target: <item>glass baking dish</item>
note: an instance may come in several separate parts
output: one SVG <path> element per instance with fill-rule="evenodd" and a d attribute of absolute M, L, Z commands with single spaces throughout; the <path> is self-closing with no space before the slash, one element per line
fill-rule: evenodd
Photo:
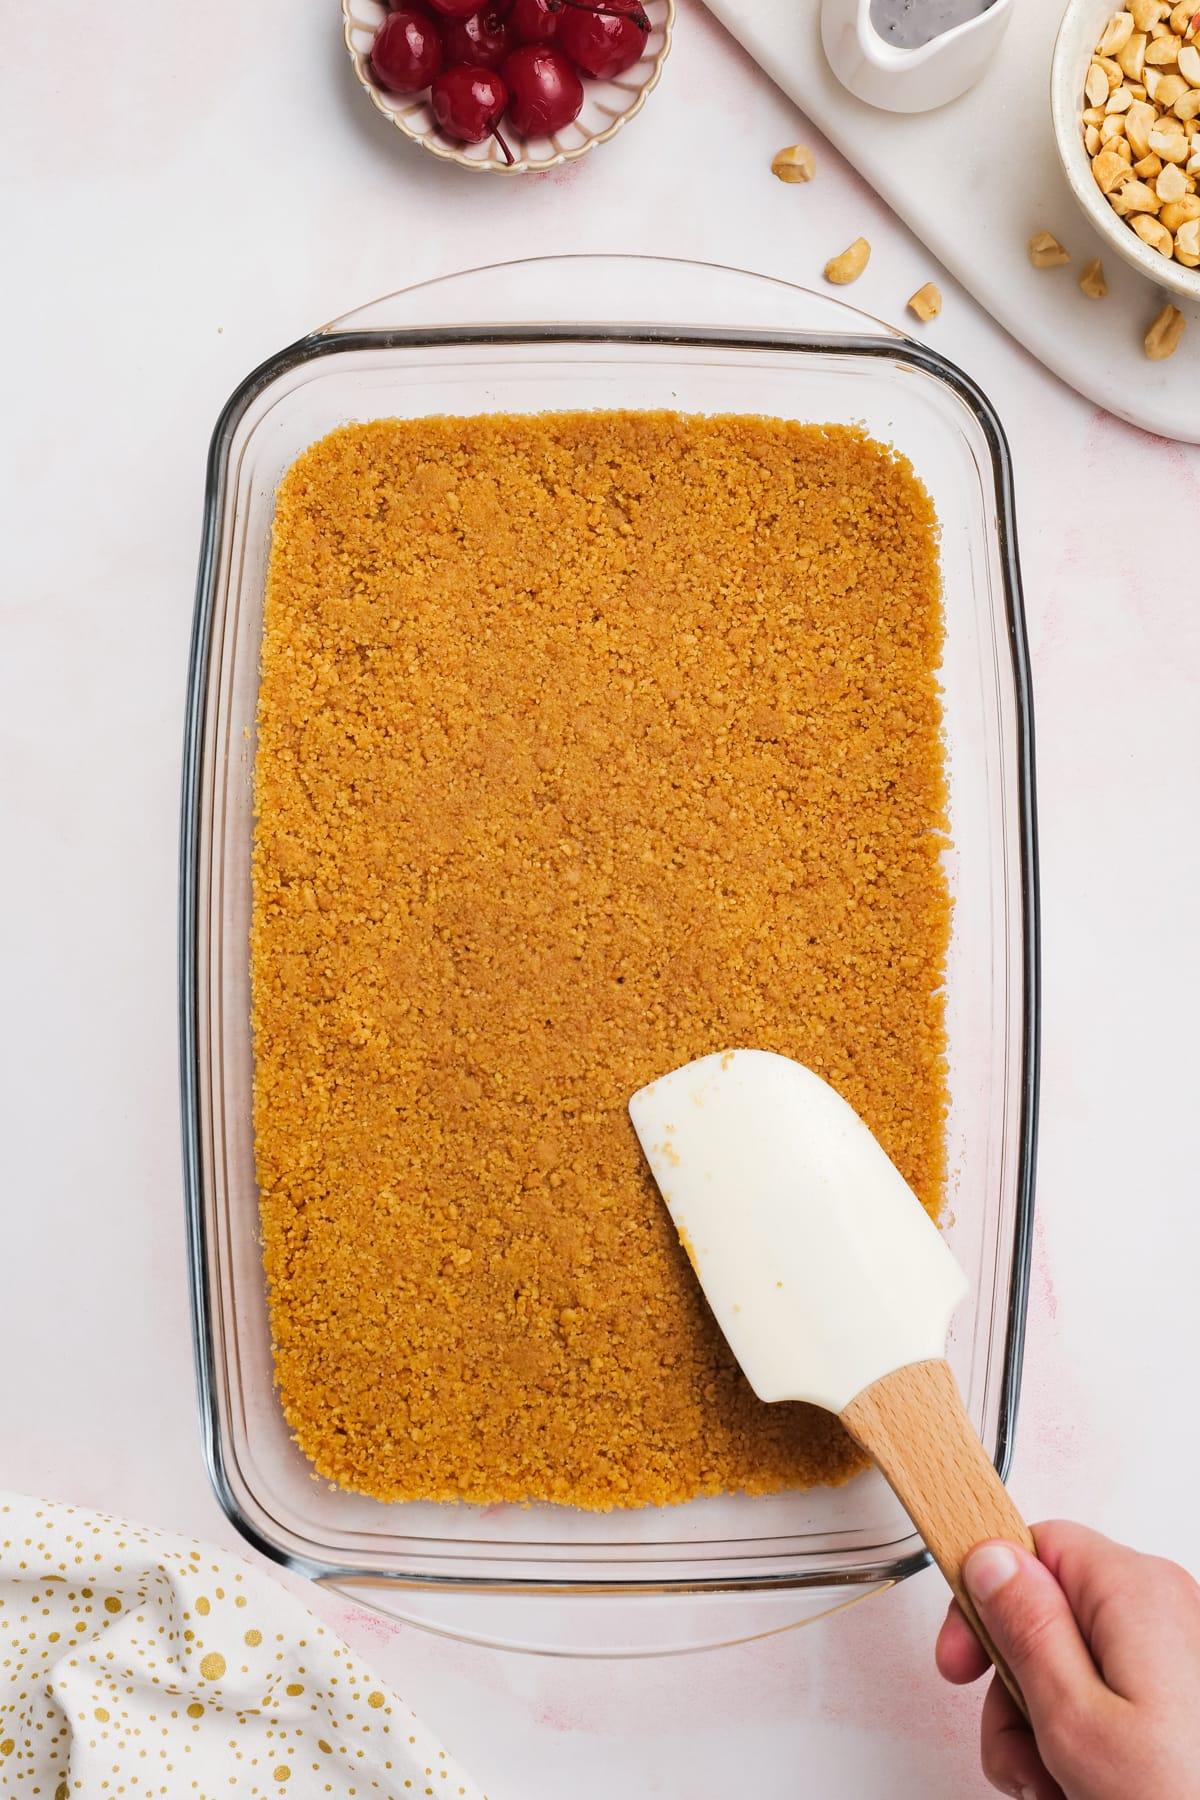
<path fill-rule="evenodd" d="M 205 1458 L 220 1502 L 246 1539 L 280 1562 L 416 1622 L 493 1643 L 560 1652 L 641 1654 L 726 1642 L 799 1622 L 895 1582 L 928 1560 L 898 1502 L 873 1472 L 836 1491 L 707 1498 L 677 1507 L 598 1515 L 558 1507 L 380 1504 L 321 1482 L 291 1440 L 274 1393 L 253 1154 L 249 966 L 251 787 L 263 595 L 276 483 L 301 450 L 342 422 L 392 416 L 605 407 L 747 412 L 862 425 L 906 454 L 930 490 L 940 520 L 947 635 L 942 673 L 952 841 L 945 855 L 954 904 L 947 984 L 950 1096 L 946 1232 L 971 1281 L 948 1347 L 971 1417 L 1002 1473 L 1010 1460 L 1022 1357 L 1033 1195 L 1037 1091 L 1038 916 L 1032 725 L 1009 453 L 989 401 L 951 364 L 837 302 L 755 276 L 656 259 L 585 257 L 483 270 L 379 302 L 286 348 L 245 379 L 221 414 L 210 448 L 185 744 L 181 883 L 181 1051 L 185 1168 L 195 1340 Z"/>

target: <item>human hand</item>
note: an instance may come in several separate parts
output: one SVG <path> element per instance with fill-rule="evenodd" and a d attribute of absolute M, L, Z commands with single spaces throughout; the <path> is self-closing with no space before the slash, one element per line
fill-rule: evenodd
<path fill-rule="evenodd" d="M 979 1615 L 1022 1689 L 1032 1730 L 998 1679 L 993 1680 L 984 1702 L 980 1729 L 983 1773 L 1001 1793 L 1028 1800 L 1200 1800 L 1200 1585 L 1179 1565 L 1134 1551 L 1080 1525 L 1056 1520 L 1034 1527 L 1038 1558 L 1008 1543 L 992 1542 L 974 1548 L 964 1565 L 964 1581 Z M 952 1604 L 937 1641 L 936 1664 L 945 1679 L 961 1685 L 975 1680 L 991 1667 L 956 1603 Z"/>

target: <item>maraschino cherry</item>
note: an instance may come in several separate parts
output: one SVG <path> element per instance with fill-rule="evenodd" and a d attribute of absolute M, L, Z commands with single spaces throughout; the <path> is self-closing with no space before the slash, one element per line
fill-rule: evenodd
<path fill-rule="evenodd" d="M 442 18 L 451 19 L 465 19 L 480 10 L 480 0 L 425 0 L 429 7 Z"/>
<path fill-rule="evenodd" d="M 574 120 L 582 108 L 584 96 L 583 86 L 575 67 L 561 51 L 549 46 L 530 44 L 517 49 L 505 61 L 502 72 L 510 93 L 508 116 L 515 130 L 522 136 L 537 137 L 552 135 Z"/>
<path fill-rule="evenodd" d="M 498 69 L 514 45 L 510 29 L 501 13 L 491 6 L 464 19 L 446 20 L 442 30 L 446 68 L 461 64 L 474 68 Z"/>
<path fill-rule="evenodd" d="M 480 66 L 457 65 L 446 70 L 433 81 L 430 96 L 432 111 L 437 124 L 448 137 L 464 143 L 480 143 L 494 134 L 507 161 L 512 162 L 512 154 L 497 128 L 509 99 L 509 92 L 503 77 L 494 70 Z"/>
<path fill-rule="evenodd" d="M 586 5 L 580 0 L 566 0 L 559 22 L 555 41 L 584 75 L 608 80 L 637 63 L 642 54 L 649 29 L 649 21 L 640 0 L 604 0 L 602 5 Z"/>
<path fill-rule="evenodd" d="M 443 52 L 438 26 L 427 13 L 406 6 L 390 14 L 377 32 L 370 53 L 371 68 L 380 85 L 393 92 L 404 94 L 414 93 L 426 88 L 443 67 Z"/>
<path fill-rule="evenodd" d="M 515 41 L 522 44 L 547 43 L 555 38 L 562 12 L 562 0 L 515 0 L 508 18 L 509 28 Z"/>

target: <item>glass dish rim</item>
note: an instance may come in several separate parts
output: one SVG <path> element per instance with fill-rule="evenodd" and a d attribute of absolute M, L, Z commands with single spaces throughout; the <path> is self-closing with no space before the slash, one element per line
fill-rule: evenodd
<path fill-rule="evenodd" d="M 1019 555 L 1014 531 L 1015 493 L 1011 452 L 999 417 L 984 391 L 948 358 L 903 336 L 651 324 L 519 323 L 382 328 L 325 328 L 310 333 L 266 358 L 239 383 L 219 413 L 208 448 L 200 551 L 189 656 L 182 765 L 178 941 L 180 1093 L 189 1293 L 203 1456 L 213 1491 L 226 1517 L 247 1542 L 276 1563 L 311 1579 L 395 1588 L 563 1595 L 649 1596 L 864 1587 L 900 1581 L 930 1564 L 924 1549 L 860 1567 L 739 1576 L 566 1581 L 552 1578 L 401 1573 L 300 1555 L 269 1538 L 243 1511 L 227 1473 L 217 1397 L 208 1237 L 200 1141 L 199 991 L 200 798 L 218 568 L 217 554 L 233 435 L 253 401 L 281 377 L 310 362 L 349 351 L 605 344 L 832 354 L 897 362 L 938 381 L 966 406 L 984 437 L 992 463 L 998 542 L 1014 688 L 1019 889 L 1022 931 L 1021 1070 L 1013 1242 L 994 1462 L 1002 1480 L 1010 1470 L 1022 1376 L 1032 1249 L 1040 1077 L 1040 895 L 1032 690 Z"/>

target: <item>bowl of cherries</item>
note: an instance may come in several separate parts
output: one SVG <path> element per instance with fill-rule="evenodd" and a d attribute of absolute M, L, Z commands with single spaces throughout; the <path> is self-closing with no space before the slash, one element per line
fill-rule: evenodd
<path fill-rule="evenodd" d="M 544 170 L 578 157 L 609 138 L 639 111 L 658 81 L 671 41 L 675 0 L 391 0 L 342 0 L 346 42 L 359 80 L 377 108 L 403 132 L 436 156 L 480 172 L 515 173 Z"/>

